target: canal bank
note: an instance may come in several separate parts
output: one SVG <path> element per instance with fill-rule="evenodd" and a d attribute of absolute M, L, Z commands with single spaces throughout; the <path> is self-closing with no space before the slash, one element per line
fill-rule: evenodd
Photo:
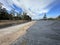
<path fill-rule="evenodd" d="M 27 29 L 32 26 L 35 22 L 36 21 L 33 21 L 26 23 L 14 26 L 13 26 L 6 28 L 0 29 L 0 45 L 8 45 L 15 41 L 16 39 L 24 35 L 25 34 Z"/>
<path fill-rule="evenodd" d="M 9 27 L 12 26 L 21 24 L 29 22 L 28 20 L 0 20 L 0 29 L 3 28 Z"/>

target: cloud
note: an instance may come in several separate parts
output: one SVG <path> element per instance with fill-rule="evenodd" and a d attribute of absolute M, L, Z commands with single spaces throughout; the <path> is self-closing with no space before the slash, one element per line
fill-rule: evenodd
<path fill-rule="evenodd" d="M 3 3 L 3 8 L 4 6 L 7 10 L 11 10 L 13 6 L 12 7 L 13 2 L 9 0 L 0 0 L 1 3 Z"/>
<path fill-rule="evenodd" d="M 9 10 L 13 8 L 14 8 L 13 4 L 17 6 L 18 7 L 22 8 L 22 10 L 28 13 L 30 17 L 31 16 L 33 18 L 35 18 L 35 15 L 37 18 L 39 14 L 40 16 L 40 14 L 49 12 L 50 9 L 52 9 L 48 7 L 49 5 L 55 1 L 56 0 L 2 0 L 4 1 L 0 0 L 4 3 L 4 6 Z"/>
<path fill-rule="evenodd" d="M 51 8 L 46 8 L 47 6 L 54 2 L 54 0 L 44 0 L 46 1 L 42 0 L 13 0 L 14 4 L 15 4 L 20 7 L 22 7 L 23 10 L 29 14 L 30 14 L 31 18 L 33 14 L 34 17 L 34 15 L 38 15 L 42 13 L 47 13 L 50 9 Z"/>

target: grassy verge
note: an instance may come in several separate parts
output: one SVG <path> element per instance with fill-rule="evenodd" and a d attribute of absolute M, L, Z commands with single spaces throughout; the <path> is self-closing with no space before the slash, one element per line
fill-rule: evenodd
<path fill-rule="evenodd" d="M 0 28 L 9 27 L 10 26 L 19 24 L 28 22 L 30 21 L 24 20 L 0 20 Z"/>

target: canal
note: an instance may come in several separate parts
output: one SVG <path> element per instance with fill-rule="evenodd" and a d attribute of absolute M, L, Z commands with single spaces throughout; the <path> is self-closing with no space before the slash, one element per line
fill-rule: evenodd
<path fill-rule="evenodd" d="M 26 34 L 21 37 L 20 37 L 10 45 L 60 45 L 60 21 L 53 21 L 49 20 L 51 21 L 38 21 L 32 26 L 28 29 Z"/>

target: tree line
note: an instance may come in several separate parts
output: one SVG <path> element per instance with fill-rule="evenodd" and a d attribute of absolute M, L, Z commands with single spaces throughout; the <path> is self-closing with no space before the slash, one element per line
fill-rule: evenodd
<path fill-rule="evenodd" d="M 7 8 L 2 8 L 1 4 L 0 7 L 0 20 L 32 20 L 30 16 L 27 15 L 27 13 L 23 12 L 23 15 L 18 13 L 17 12 L 15 17 L 15 15 L 14 11 L 13 13 L 14 10 L 9 13 L 8 12 L 6 9 Z"/>
<path fill-rule="evenodd" d="M 52 18 L 47 18 L 46 12 L 43 17 L 43 20 L 60 20 L 60 15 L 56 16 L 58 17 Z"/>

